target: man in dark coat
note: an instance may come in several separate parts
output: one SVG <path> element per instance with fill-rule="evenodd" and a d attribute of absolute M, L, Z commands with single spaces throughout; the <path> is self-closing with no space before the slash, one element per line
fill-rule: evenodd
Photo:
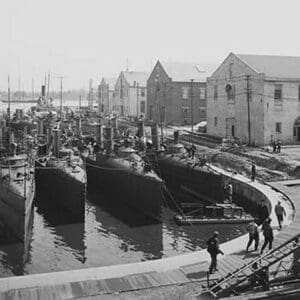
<path fill-rule="evenodd" d="M 271 226 L 271 219 L 269 218 L 267 218 L 263 224 L 262 227 L 262 229 L 264 237 L 264 243 L 261 249 L 261 254 L 262 254 L 266 246 L 269 245 L 269 250 L 273 249 L 272 248 L 273 236 L 273 230 Z"/>
<path fill-rule="evenodd" d="M 218 270 L 217 267 L 217 256 L 220 252 L 223 256 L 224 255 L 223 251 L 219 248 L 219 244 L 218 237 L 219 233 L 216 231 L 212 237 L 207 241 L 207 250 L 209 253 L 211 257 L 211 263 L 209 269 L 209 273 L 212 274 L 213 272 Z"/>

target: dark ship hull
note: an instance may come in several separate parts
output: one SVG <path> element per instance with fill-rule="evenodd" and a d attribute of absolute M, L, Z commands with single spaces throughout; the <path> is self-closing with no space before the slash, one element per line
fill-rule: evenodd
<path fill-rule="evenodd" d="M 223 202 L 224 198 L 222 179 L 220 175 L 207 170 L 207 168 L 197 165 L 195 161 L 187 157 L 170 154 L 159 154 L 155 158 L 153 155 L 150 159 L 157 172 L 166 183 L 169 189 L 175 191 L 182 191 L 201 199 L 209 203 L 216 202 Z"/>
<path fill-rule="evenodd" d="M 9 180 L 7 177 L 0 177 L 0 219 L 4 226 L 7 226 L 8 230 L 14 234 L 20 241 L 25 242 L 27 239 L 27 233 L 30 232 L 31 220 L 32 216 L 33 202 L 35 194 L 35 182 L 33 174 L 28 174 L 26 179 L 26 184 L 18 182 L 13 179 Z M 24 171 L 22 167 L 20 172 Z M 18 172 L 17 170 L 10 172 Z"/>
<path fill-rule="evenodd" d="M 37 189 L 37 200 L 46 204 L 55 201 L 59 207 L 70 212 L 75 216 L 78 216 L 78 220 L 75 218 L 78 223 L 84 215 L 85 206 L 86 180 L 84 175 L 78 174 L 81 176 L 78 178 L 72 174 L 72 170 L 63 166 L 58 162 L 49 160 L 46 162 L 39 162 L 38 159 L 35 163 L 36 168 L 35 169 Z"/>
<path fill-rule="evenodd" d="M 111 198 L 116 202 L 121 201 L 150 218 L 156 220 L 161 221 L 161 211 L 165 190 L 165 186 L 162 180 L 153 172 L 146 173 L 138 167 L 136 169 L 132 168 L 129 162 L 120 158 L 116 158 L 103 155 L 96 159 L 86 158 L 86 165 L 88 184 L 88 189 L 98 188 Z"/>

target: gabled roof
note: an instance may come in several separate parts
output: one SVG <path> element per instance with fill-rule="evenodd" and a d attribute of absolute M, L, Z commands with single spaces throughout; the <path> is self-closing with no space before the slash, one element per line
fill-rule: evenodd
<path fill-rule="evenodd" d="M 123 71 L 124 76 L 126 80 L 129 84 L 131 86 L 135 86 L 138 82 L 139 86 L 146 87 L 148 78 L 149 78 L 150 74 L 149 72 L 143 72 L 127 71 Z"/>
<path fill-rule="evenodd" d="M 117 79 L 115 78 L 106 77 L 102 77 L 101 84 L 105 84 L 108 85 L 110 90 L 113 90 L 115 86 Z"/>
<path fill-rule="evenodd" d="M 300 78 L 300 57 L 292 56 L 282 56 L 260 55 L 236 54 L 233 54 L 239 58 L 245 63 L 258 73 L 264 73 L 266 77 L 279 78 Z"/>
<path fill-rule="evenodd" d="M 169 77 L 174 81 L 181 82 L 186 82 L 191 80 L 192 79 L 197 82 L 206 82 L 206 78 L 210 76 L 214 68 L 212 65 L 205 65 L 196 63 L 168 62 L 160 62 L 160 63 Z"/>

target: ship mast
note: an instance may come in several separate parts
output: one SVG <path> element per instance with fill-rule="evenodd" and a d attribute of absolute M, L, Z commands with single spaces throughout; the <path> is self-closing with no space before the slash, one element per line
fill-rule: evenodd
<path fill-rule="evenodd" d="M 11 99 L 10 98 L 10 77 L 8 74 L 8 109 L 7 107 L 8 121 L 10 127 L 10 114 L 11 110 L 10 103 Z"/>

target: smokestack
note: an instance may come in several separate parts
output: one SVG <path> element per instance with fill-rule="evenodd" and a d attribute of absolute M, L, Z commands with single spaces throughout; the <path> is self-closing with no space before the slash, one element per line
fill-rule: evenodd
<path fill-rule="evenodd" d="M 80 135 L 81 133 L 81 126 L 82 122 L 81 124 L 81 119 L 80 116 L 77 120 L 76 118 L 76 129 L 77 135 Z"/>
<path fill-rule="evenodd" d="M 113 128 L 115 129 L 113 130 L 117 130 L 118 128 L 118 124 L 117 117 L 115 117 L 111 119 L 111 123 Z"/>
<path fill-rule="evenodd" d="M 154 149 L 158 150 L 159 146 L 159 142 L 158 129 L 158 125 L 156 124 L 151 126 L 151 130 L 152 142 Z"/>
<path fill-rule="evenodd" d="M 175 130 L 173 134 L 174 136 L 174 144 L 178 144 L 179 142 L 179 132 L 177 129 L 176 132 Z"/>
<path fill-rule="evenodd" d="M 52 140 L 52 130 L 51 126 L 47 128 L 47 147 L 49 148 L 51 146 Z"/>
<path fill-rule="evenodd" d="M 42 135 L 44 132 L 43 120 L 38 120 L 37 133 L 38 135 Z"/>
<path fill-rule="evenodd" d="M 144 137 L 144 121 L 138 121 L 138 137 L 140 138 Z"/>
<path fill-rule="evenodd" d="M 58 157 L 59 156 L 59 152 L 61 147 L 61 143 L 60 138 L 61 133 L 59 129 L 54 129 L 53 132 L 53 153 L 55 157 Z"/>
<path fill-rule="evenodd" d="M 96 125 L 96 142 L 101 149 L 103 145 L 103 127 L 100 123 Z"/>
<path fill-rule="evenodd" d="M 41 88 L 41 93 L 42 97 L 45 97 L 45 89 L 46 89 L 45 85 L 42 85 Z"/>
<path fill-rule="evenodd" d="M 105 130 L 105 134 L 106 138 L 105 145 L 106 153 L 109 154 L 113 151 L 113 131 L 112 127 L 106 127 Z"/>

